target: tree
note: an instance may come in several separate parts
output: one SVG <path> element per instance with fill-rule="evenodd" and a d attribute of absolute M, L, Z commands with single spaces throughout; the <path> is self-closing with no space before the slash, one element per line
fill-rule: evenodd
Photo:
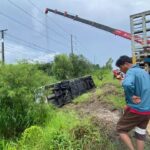
<path fill-rule="evenodd" d="M 64 54 L 59 55 L 55 56 L 54 61 L 52 65 L 52 69 L 53 75 L 55 75 L 57 79 L 63 80 L 64 79 L 69 79 L 72 75 L 73 70 L 73 66 L 68 56 Z"/>
<path fill-rule="evenodd" d="M 112 58 L 109 58 L 104 67 L 105 68 L 111 70 L 112 70 L 112 66 L 113 60 Z"/>
<path fill-rule="evenodd" d="M 34 124 L 42 124 L 46 118 L 48 114 L 48 105 L 42 104 L 36 104 L 35 101 L 34 97 L 35 93 L 35 89 L 36 89 L 41 86 L 46 84 L 49 80 L 48 76 L 47 76 L 36 68 L 35 65 L 30 65 L 26 63 L 27 64 L 7 65 L 0 67 L 0 104 L 1 108 L 0 109 L 0 136 L 5 137 L 7 138 L 16 136 L 26 129 L 28 127 Z"/>
<path fill-rule="evenodd" d="M 83 55 L 79 55 L 71 54 L 70 57 L 71 62 L 73 66 L 73 70 L 72 75 L 73 77 L 77 77 L 85 75 L 91 72 L 92 70 L 92 65 Z"/>
<path fill-rule="evenodd" d="M 52 76 L 52 63 L 41 63 L 43 64 L 37 63 L 36 66 L 37 66 L 39 70 L 41 70 L 50 76 L 51 74 Z"/>

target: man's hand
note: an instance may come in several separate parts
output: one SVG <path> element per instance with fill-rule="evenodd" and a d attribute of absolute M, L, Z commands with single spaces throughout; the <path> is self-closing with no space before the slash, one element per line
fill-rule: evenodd
<path fill-rule="evenodd" d="M 116 79 L 121 80 L 125 79 L 120 75 L 122 74 L 118 75 L 117 74 Z"/>
<path fill-rule="evenodd" d="M 142 101 L 141 100 L 140 97 L 136 96 L 132 96 L 132 99 L 133 103 L 138 104 Z"/>
<path fill-rule="evenodd" d="M 120 81 L 124 79 L 123 75 L 121 71 L 117 69 L 118 70 L 113 70 L 114 77 L 119 80 L 120 80 Z"/>

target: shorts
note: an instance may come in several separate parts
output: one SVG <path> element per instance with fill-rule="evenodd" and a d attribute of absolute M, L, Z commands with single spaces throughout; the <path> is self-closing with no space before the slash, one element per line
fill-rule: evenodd
<path fill-rule="evenodd" d="M 141 115 L 130 112 L 130 110 L 126 110 L 123 115 L 119 120 L 117 124 L 117 125 L 116 129 L 118 133 L 128 132 L 135 128 L 135 136 L 133 136 L 137 139 L 142 140 L 144 141 L 146 137 L 146 128 L 148 124 L 150 116 L 150 115 Z"/>

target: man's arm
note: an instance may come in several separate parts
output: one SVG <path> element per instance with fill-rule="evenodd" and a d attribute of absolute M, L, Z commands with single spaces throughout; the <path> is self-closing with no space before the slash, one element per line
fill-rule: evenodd
<path fill-rule="evenodd" d="M 136 96 L 135 93 L 135 73 L 131 70 L 129 70 L 126 75 L 125 79 L 123 81 L 122 85 L 125 91 L 125 93 L 127 93 L 130 97 L 131 95 L 133 103 L 137 104 L 141 102 L 141 101 L 140 97 Z"/>
<path fill-rule="evenodd" d="M 125 91 L 131 95 L 133 96 L 134 95 L 135 87 L 135 75 L 133 71 L 132 70 L 128 70 L 128 71 L 122 83 L 122 85 Z"/>

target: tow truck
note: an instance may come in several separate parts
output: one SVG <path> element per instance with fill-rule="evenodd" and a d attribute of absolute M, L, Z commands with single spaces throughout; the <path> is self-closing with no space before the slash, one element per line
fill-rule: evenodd
<path fill-rule="evenodd" d="M 61 12 L 57 10 L 46 8 L 45 13 L 46 15 L 49 12 L 60 15 L 66 17 L 75 21 L 79 21 L 80 22 L 94 27 L 108 32 L 126 39 L 131 40 L 132 56 L 133 65 L 134 64 L 138 64 L 147 71 L 149 71 L 150 73 L 150 11 L 146 11 L 141 13 L 135 14 L 130 16 L 130 21 L 131 33 L 126 32 L 122 30 L 116 29 L 96 22 L 88 20 L 81 18 L 77 15 L 71 15 L 66 12 Z M 95 88 L 95 85 L 91 76 L 86 76 L 88 77 L 84 77 L 75 79 L 52 84 L 50 85 L 46 85 L 38 89 L 35 93 L 35 98 L 37 102 L 42 98 L 48 102 L 50 102 L 54 104 L 59 107 L 60 107 L 69 102 L 75 97 L 85 92 L 94 88 Z M 114 70 L 113 73 L 116 78 L 122 74 L 119 70 Z"/>
<path fill-rule="evenodd" d="M 66 12 L 67 11 L 63 12 L 59 11 L 56 9 L 55 10 L 48 8 L 45 9 L 45 14 L 48 14 L 49 12 L 74 20 L 91 26 L 108 32 L 126 39 L 131 40 L 132 56 L 132 60 L 133 64 L 138 64 L 147 71 L 150 72 L 150 10 L 148 11 L 143 12 L 135 14 L 130 16 L 130 23 L 131 33 L 129 33 L 125 31 L 113 28 L 99 23 L 82 18 L 77 15 L 72 15 Z"/>

